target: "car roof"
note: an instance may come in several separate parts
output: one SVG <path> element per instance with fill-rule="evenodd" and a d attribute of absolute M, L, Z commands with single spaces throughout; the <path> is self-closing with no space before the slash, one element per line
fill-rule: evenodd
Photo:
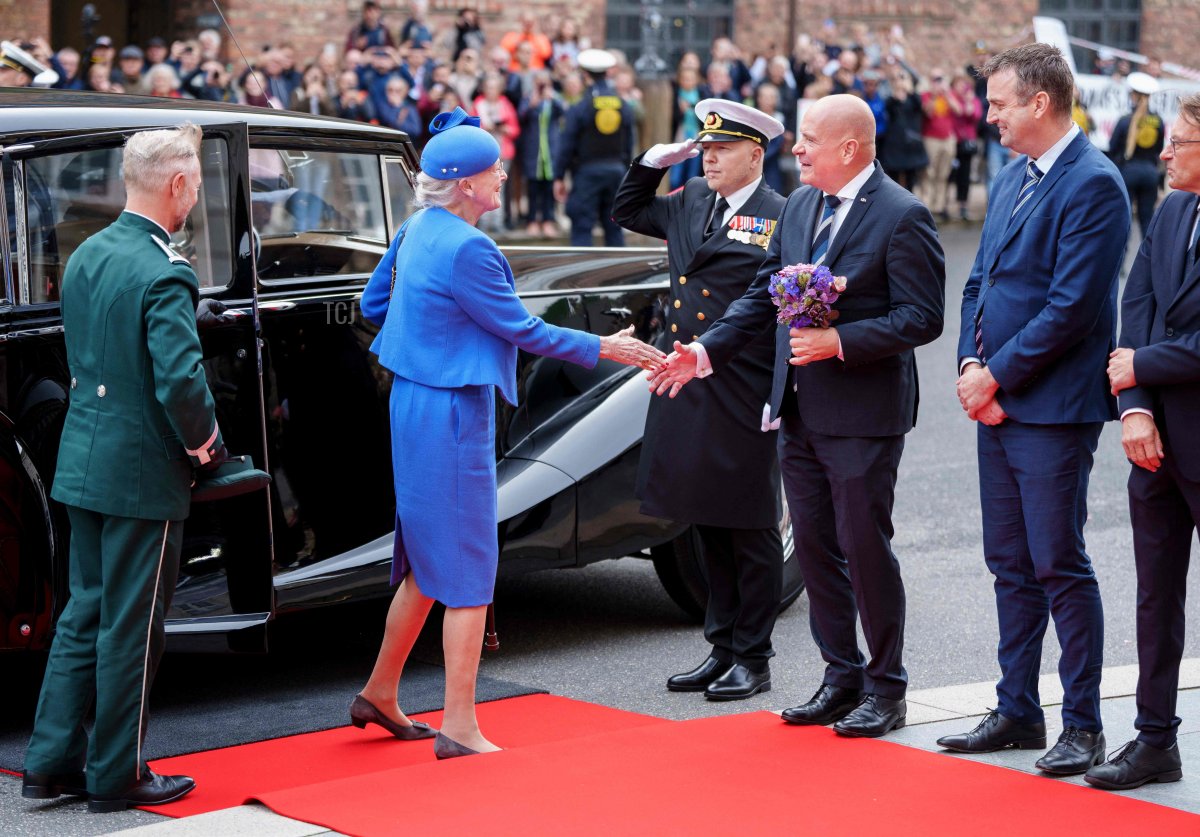
<path fill-rule="evenodd" d="M 76 133 L 169 125 L 189 120 L 201 126 L 244 122 L 252 132 L 268 132 L 272 129 L 327 131 L 361 134 L 363 139 L 405 142 L 410 137 L 404 132 L 356 121 L 310 115 L 294 111 L 195 100 L 108 93 L 27 88 L 0 88 L 0 135 L 13 137 L 35 133 L 43 137 Z"/>

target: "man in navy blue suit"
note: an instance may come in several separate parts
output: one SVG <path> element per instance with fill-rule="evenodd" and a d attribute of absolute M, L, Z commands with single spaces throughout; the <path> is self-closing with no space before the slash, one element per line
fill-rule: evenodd
<path fill-rule="evenodd" d="M 782 419 L 779 447 L 781 473 L 795 534 L 796 551 L 810 598 L 810 628 L 826 664 L 820 687 L 808 702 L 783 712 L 785 722 L 804 725 L 833 724 L 839 735 L 876 738 L 905 725 L 907 676 L 902 660 L 906 597 L 898 561 L 891 547 L 894 492 L 905 435 L 916 423 L 918 392 L 914 348 L 938 338 L 943 325 L 945 263 L 929 209 L 887 176 L 875 160 L 875 121 L 869 107 L 858 97 L 842 94 L 821 98 L 805 112 L 794 151 L 805 187 L 793 192 L 784 207 L 754 283 L 699 340 L 686 345 L 676 341 L 668 368 L 653 378 L 652 389 L 673 395 L 693 377 L 728 374 L 732 358 L 777 320 L 769 290 L 771 276 L 785 266 L 800 263 L 823 264 L 849 281 L 835 308 L 839 315 L 834 328 L 776 329 L 770 417 Z M 857 642 L 856 625 L 859 614 L 871 659 L 865 660 Z"/>
<path fill-rule="evenodd" d="M 1197 259 L 1198 216 L 1200 185 L 1200 94 L 1183 97 L 1170 139 L 1161 152 L 1172 190 L 1151 220 L 1128 279 L 1123 298 L 1121 345 L 1110 357 L 1108 371 L 1112 391 L 1120 396 L 1123 448 L 1133 465 L 1128 483 L 1137 575 L 1137 631 L 1139 679 L 1136 695 L 1138 736 L 1109 760 L 1090 769 L 1084 779 L 1094 786 L 1114 790 L 1132 789 L 1150 781 L 1167 782 L 1182 778 L 1181 760 L 1175 734 L 1181 720 L 1176 714 L 1180 662 L 1184 648 L 1186 580 L 1193 534 L 1200 523 L 1200 444 L 1195 431 L 1200 424 L 1200 263 Z"/>
<path fill-rule="evenodd" d="M 1074 79 L 1059 50 L 1045 44 L 1030 44 L 999 53 L 986 64 L 988 121 L 998 127 L 1003 146 L 1021 155 L 996 178 L 977 257 L 963 293 L 957 392 L 964 409 L 978 424 L 978 452 L 985 560 L 994 577 L 1000 633 L 998 705 L 972 732 L 939 738 L 939 746 L 975 754 L 1005 748 L 1040 749 L 1046 746 L 1046 728 L 1037 688 L 1044 632 L 1052 615 L 1061 648 L 1059 672 L 1064 690 L 1062 736 L 1035 766 L 1057 776 L 1081 773 L 1104 758 L 1099 692 L 1103 646 L 1103 615 L 1100 594 L 1083 538 L 1089 476 L 1102 424 L 1117 417 L 1104 368 L 1114 346 L 1117 282 L 1130 227 L 1130 207 L 1119 172 L 1070 120 Z"/>

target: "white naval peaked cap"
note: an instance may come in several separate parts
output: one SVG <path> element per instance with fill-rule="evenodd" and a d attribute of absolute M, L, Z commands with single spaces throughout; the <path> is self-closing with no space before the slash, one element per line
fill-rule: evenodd
<path fill-rule="evenodd" d="M 1146 73 L 1138 71 L 1130 73 L 1126 80 L 1129 86 L 1133 91 L 1147 95 L 1153 94 L 1159 91 L 1160 87 L 1158 80 Z"/>
<path fill-rule="evenodd" d="M 750 140 L 764 146 L 771 140 L 783 133 L 785 127 L 779 120 L 755 108 L 736 102 L 719 98 L 710 98 L 699 101 L 693 110 L 703 124 L 696 138 L 697 142 L 729 142 L 743 140 Z"/>
<path fill-rule="evenodd" d="M 577 57 L 580 67 L 586 71 L 594 73 L 603 73 L 616 65 L 616 58 L 608 51 L 594 48 L 590 48 L 580 52 Z"/>

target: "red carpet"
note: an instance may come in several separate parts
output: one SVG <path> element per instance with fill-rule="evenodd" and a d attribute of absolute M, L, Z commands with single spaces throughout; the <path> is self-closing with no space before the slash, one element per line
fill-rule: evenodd
<path fill-rule="evenodd" d="M 372 724 L 364 730 L 346 727 L 152 761 L 152 770 L 164 774 L 183 773 L 197 779 L 197 789 L 177 803 L 146 809 L 173 817 L 182 817 L 239 805 L 248 799 L 347 777 L 357 782 L 363 775 L 428 763 L 433 766 L 432 739 L 412 742 L 398 741 Z M 559 697 L 538 694 L 479 704 L 477 710 L 481 726 L 498 746 L 532 746 L 585 735 L 667 722 L 658 718 Z M 441 711 L 413 716 L 437 726 L 441 720 Z"/>
<path fill-rule="evenodd" d="M 1113 794 L 881 741 L 842 739 L 826 728 L 786 728 L 775 715 L 763 712 L 677 723 L 656 723 L 533 746 L 540 725 L 554 723 L 550 711 L 523 716 L 526 725 L 506 739 L 521 745 L 499 753 L 440 762 L 427 761 L 402 768 L 255 795 L 278 813 L 353 835 L 487 834 L 498 835 L 671 835 L 694 834 L 968 835 L 987 836 L 1150 834 L 1200 834 L 1200 817 Z M 489 719 L 485 727 L 505 743 L 498 724 Z M 519 698 L 494 705 L 517 704 L 534 698 Z"/>

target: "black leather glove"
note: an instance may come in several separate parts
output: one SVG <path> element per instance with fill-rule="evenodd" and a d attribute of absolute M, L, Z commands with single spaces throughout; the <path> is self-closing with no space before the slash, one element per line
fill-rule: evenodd
<path fill-rule="evenodd" d="M 196 324 L 198 329 L 204 329 L 218 324 L 230 322 L 234 318 L 226 314 L 227 306 L 219 300 L 212 298 L 202 298 L 196 310 Z"/>

